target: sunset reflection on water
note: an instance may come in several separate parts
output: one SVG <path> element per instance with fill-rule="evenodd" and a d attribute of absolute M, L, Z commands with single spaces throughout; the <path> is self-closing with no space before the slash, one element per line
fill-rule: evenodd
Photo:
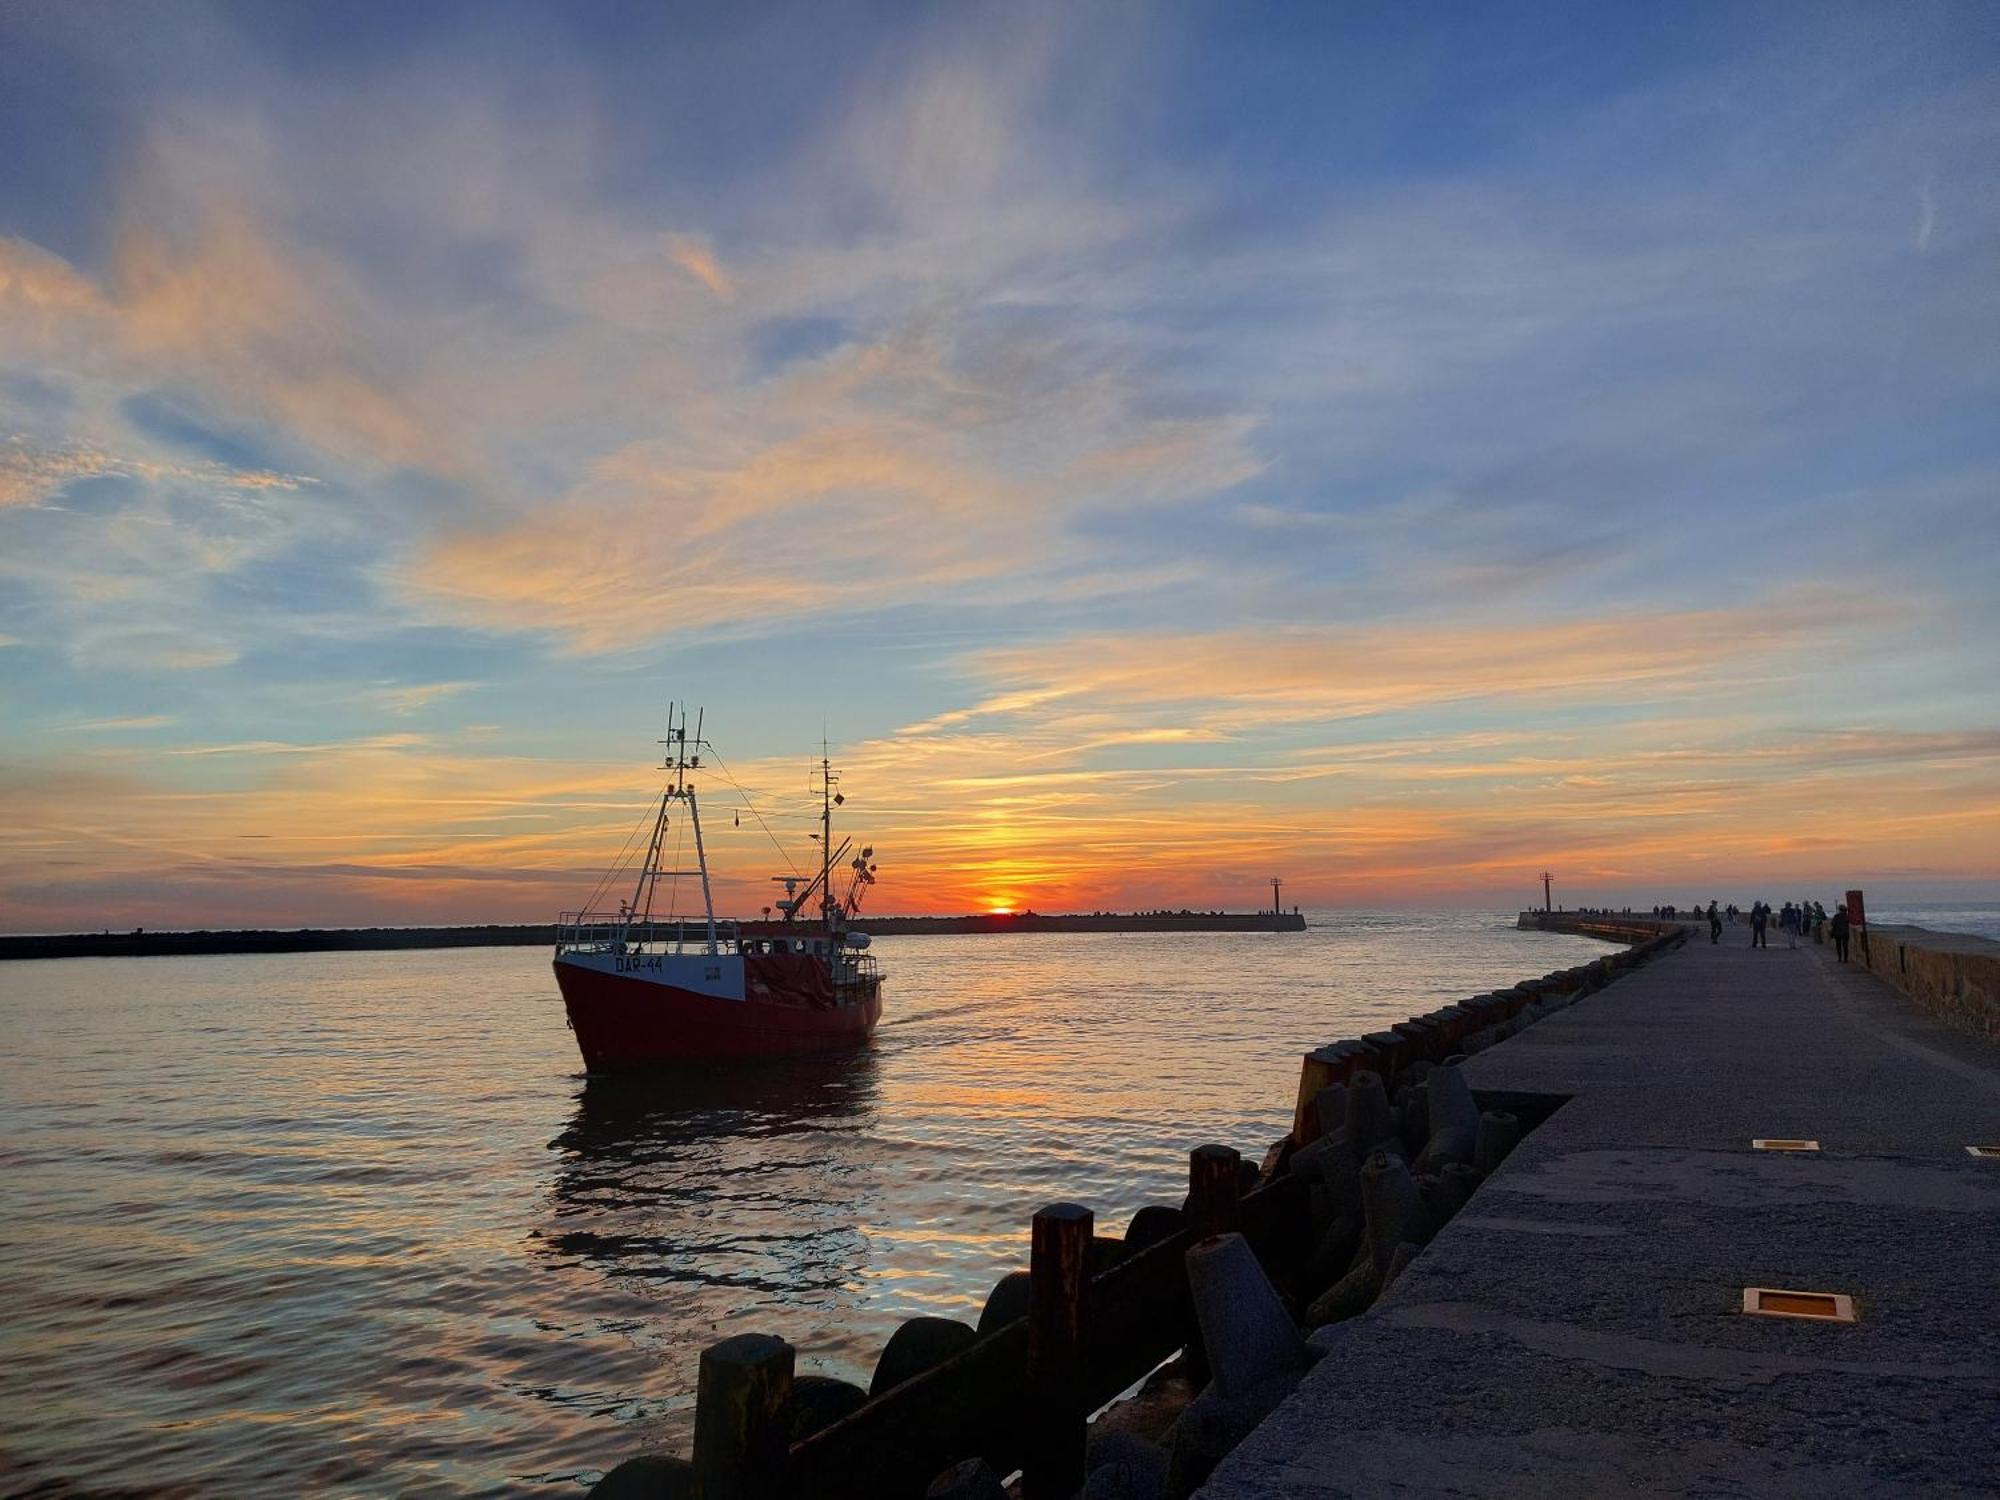
<path fill-rule="evenodd" d="M 0 1112 L 7 1207 L 0 1229 L 0 1488 L 146 1486 L 201 1495 L 289 1492 L 470 1494 L 574 1483 L 643 1448 L 685 1446 L 698 1350 L 728 1333 L 768 1330 L 798 1345 L 800 1369 L 867 1381 L 875 1353 L 899 1321 L 921 1312 L 974 1319 L 992 1281 L 1025 1263 L 1028 1218 L 1055 1197 L 1086 1202 L 1113 1233 L 1144 1203 L 1179 1201 L 1190 1146 L 1217 1139 L 1256 1154 L 1286 1126 L 1300 1050 L 1602 951 L 1583 939 L 1513 932 L 1498 915 L 1326 913 L 1307 934 L 1131 934 L 882 939 L 887 1015 L 872 1050 L 846 1058 L 681 1072 L 635 1084 L 585 1084 L 539 949 L 17 963 L 0 974 Z"/>

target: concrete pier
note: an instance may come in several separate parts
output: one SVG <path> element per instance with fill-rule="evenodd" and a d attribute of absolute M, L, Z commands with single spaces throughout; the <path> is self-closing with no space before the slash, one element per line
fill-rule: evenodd
<path fill-rule="evenodd" d="M 2000 1048 L 1939 1023 L 1875 977 L 1813 945 L 1752 950 L 1744 926 L 1711 947 L 1706 935 L 1463 1065 L 1473 1090 L 1569 1099 L 1511 1155 L 1369 1313 L 1318 1335 L 1327 1352 L 1293 1395 L 1226 1459 L 1200 1494 L 1210 1500 L 1317 1496 L 1992 1495 L 2000 1472 L 2000 1161 L 1971 1156 L 1968 1145 L 2000 1145 Z M 1853 1299 L 1854 1323 L 1746 1316 L 1745 1288 L 1830 1292 Z M 1816 1153 L 1753 1150 L 1754 1138 L 1817 1141 Z"/>

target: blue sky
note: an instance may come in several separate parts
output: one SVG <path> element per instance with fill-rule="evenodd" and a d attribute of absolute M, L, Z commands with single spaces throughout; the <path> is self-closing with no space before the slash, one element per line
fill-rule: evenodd
<path fill-rule="evenodd" d="M 747 790 L 785 824 L 821 727 L 844 747 L 896 908 L 1250 900 L 1272 866 L 1306 899 L 1512 900 L 1546 862 L 1586 890 L 1876 883 L 1975 894 L 2000 881 L 2000 717 L 1995 692 L 2000 266 L 2000 19 L 1990 6 L 482 6 L 12 6 L 0 18 L 0 803 L 4 926 L 531 916 L 586 889 L 646 795 L 645 761 L 668 695 L 702 701 Z M 723 843 L 744 902 L 771 853 Z"/>

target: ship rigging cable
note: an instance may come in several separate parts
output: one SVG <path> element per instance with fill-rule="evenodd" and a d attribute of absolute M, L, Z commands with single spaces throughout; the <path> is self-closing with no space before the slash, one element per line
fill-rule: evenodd
<path fill-rule="evenodd" d="M 640 833 L 655 816 L 653 801 L 649 801 L 609 868 L 603 873 L 584 908 L 585 913 L 597 910 L 597 902 L 609 889 L 612 883 L 629 866 L 629 856 L 634 850 L 634 844 Z"/>
<path fill-rule="evenodd" d="M 769 828 L 747 790 L 742 787 L 711 746 L 710 751 L 711 758 L 724 778 L 739 795 L 779 854 L 795 875 L 799 874 L 795 861 Z"/>

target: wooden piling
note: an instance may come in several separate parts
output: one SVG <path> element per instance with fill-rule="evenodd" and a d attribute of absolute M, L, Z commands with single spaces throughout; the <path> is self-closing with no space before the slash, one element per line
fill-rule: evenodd
<path fill-rule="evenodd" d="M 1337 1047 L 1321 1047 L 1303 1055 L 1291 1139 L 1295 1147 L 1301 1147 L 1310 1143 L 1318 1134 L 1313 1104 L 1320 1091 L 1329 1085 L 1344 1081 L 1348 1068 L 1347 1055 Z"/>
<path fill-rule="evenodd" d="M 1066 1500 L 1083 1484 L 1088 1411 L 1084 1394 L 1089 1282 L 1088 1259 L 1095 1217 L 1089 1209 L 1067 1202 L 1044 1207 L 1033 1219 L 1031 1241 L 1031 1298 L 1027 1371 L 1031 1410 L 1022 1480 L 1024 1500 Z"/>
<path fill-rule="evenodd" d="M 1241 1184 L 1240 1152 L 1228 1146 L 1209 1144 L 1194 1149 L 1190 1154 L 1190 1184 L 1191 1212 L 1200 1235 L 1206 1237 L 1235 1231 L 1239 1227 Z"/>
<path fill-rule="evenodd" d="M 1240 1224 L 1240 1152 L 1224 1145 L 1210 1144 L 1195 1148 L 1190 1154 L 1189 1179 L 1189 1210 L 1198 1239 L 1235 1231 Z M 1209 1380 L 1209 1362 L 1190 1300 L 1186 1316 L 1185 1369 L 1189 1384 L 1198 1391 Z"/>
<path fill-rule="evenodd" d="M 1375 1069 L 1383 1078 L 1384 1086 L 1392 1091 L 1396 1085 L 1396 1075 L 1410 1054 L 1407 1039 L 1393 1030 L 1384 1030 L 1365 1034 L 1361 1039 L 1376 1055 Z"/>
<path fill-rule="evenodd" d="M 769 1335 L 742 1334 L 712 1344 L 700 1355 L 693 1456 L 696 1491 L 705 1500 L 774 1500 L 783 1485 L 785 1461 L 790 1441 L 790 1411 L 795 1355 L 792 1345 Z"/>

